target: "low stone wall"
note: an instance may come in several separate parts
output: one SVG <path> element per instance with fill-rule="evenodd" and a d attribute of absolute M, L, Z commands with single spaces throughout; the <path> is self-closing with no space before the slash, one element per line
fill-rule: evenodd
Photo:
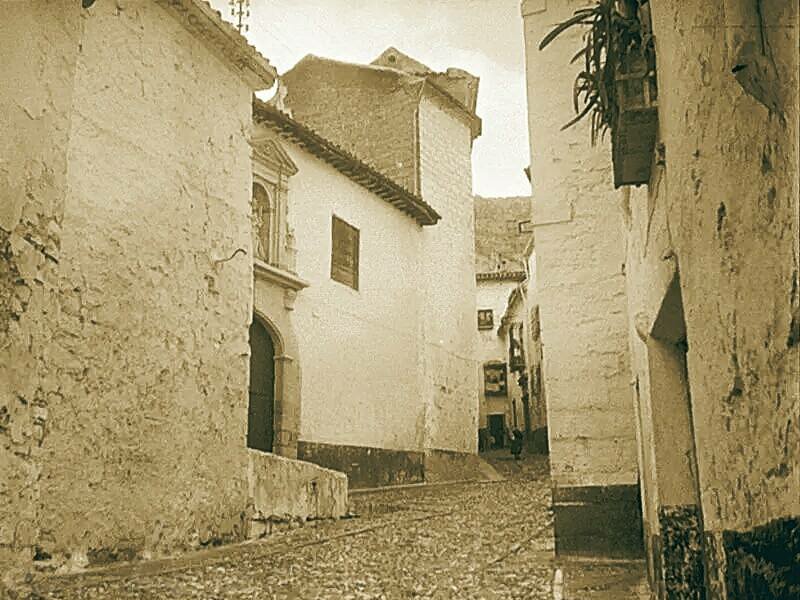
<path fill-rule="evenodd" d="M 643 556 L 643 537 L 639 490 L 638 485 L 610 485 L 606 486 L 556 486 L 553 490 L 553 505 L 556 552 L 559 556 L 576 555 L 615 558 L 639 558 Z"/>
<path fill-rule="evenodd" d="M 497 481 L 502 479 L 501 475 L 496 471 L 494 467 L 476 454 L 432 449 L 426 451 L 424 459 L 424 478 L 426 483 L 437 483 L 451 481 L 465 481 L 469 480 L 490 481 Z"/>
<path fill-rule="evenodd" d="M 424 456 L 422 452 L 406 450 L 397 450 L 372 447 L 331 444 L 310 442 L 301 440 L 298 444 L 298 458 L 332 469 L 346 473 L 351 488 L 356 489 L 420 483 L 424 481 Z"/>
<path fill-rule="evenodd" d="M 274 523 L 342 517 L 348 510 L 348 480 L 345 474 L 307 462 L 287 458 L 254 450 L 248 450 L 248 476 L 250 497 L 253 503 L 253 511 L 249 520 L 249 537 L 259 537 L 270 532 Z"/>

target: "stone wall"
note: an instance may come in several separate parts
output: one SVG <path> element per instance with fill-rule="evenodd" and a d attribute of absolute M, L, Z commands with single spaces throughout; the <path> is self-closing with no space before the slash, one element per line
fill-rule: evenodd
<path fill-rule="evenodd" d="M 250 172 L 249 147 L 243 134 L 250 122 L 251 90 L 220 60 L 154 3 L 98 3 L 94 9 L 55 24 L 51 5 L 29 3 L 15 7 L 10 27 L 42 32 L 42 36 L 2 36 L 7 42 L 20 45 L 11 56 L 18 84 L 1 92 L 15 129 L 25 136 L 5 177 L 27 183 L 12 196 L 12 211 L 2 219 L 16 233 L 4 241 L 5 283 L 31 289 L 4 319 L 10 345 L 3 341 L 3 436 L 12 439 L 13 475 L 2 488 L 21 509 L 12 520 L 3 515 L 1 545 L 19 551 L 40 548 L 40 555 L 69 556 L 75 566 L 240 537 L 248 490 L 246 449 L 248 324 L 251 318 L 252 276 L 249 223 Z M 239 247 L 247 251 L 225 262 Z"/>
<path fill-rule="evenodd" d="M 800 512 L 800 441 L 797 415 L 800 410 L 798 328 L 798 246 L 800 242 L 798 194 L 798 8 L 796 3 L 762 3 L 734 1 L 712 6 L 707 3 L 663 0 L 651 3 L 658 64 L 660 136 L 666 150 L 665 165 L 653 168 L 649 189 L 633 190 L 622 205 L 627 221 L 628 284 L 634 369 L 639 381 L 644 498 L 654 560 L 657 583 L 681 598 L 701 597 L 682 592 L 686 578 L 699 577 L 696 571 L 677 581 L 669 579 L 668 563 L 704 553 L 709 599 L 793 598 L 800 594 L 796 563 L 798 519 Z M 666 440 L 684 453 L 696 448 L 695 471 L 671 458 L 659 441 L 666 423 L 658 416 L 670 399 L 650 384 L 658 371 L 653 348 L 659 311 L 673 281 L 678 281 L 686 328 L 691 435 Z M 679 505 L 700 504 L 702 519 L 663 520 Z M 731 71 L 738 64 L 748 64 L 738 79 Z M 747 41 L 755 51 L 749 57 L 740 51 Z M 704 528 L 704 539 L 693 537 L 692 528 Z M 697 490 L 681 491 L 681 481 L 693 484 Z M 685 540 L 672 546 L 665 541 L 677 535 Z"/>
<path fill-rule="evenodd" d="M 539 42 L 553 26 L 569 17 L 576 7 L 566 0 L 526 0 L 522 5 L 526 46 L 534 233 L 536 246 L 537 296 L 540 308 L 552 475 L 554 484 L 556 543 L 558 551 L 637 552 L 640 541 L 636 503 L 638 496 L 636 446 L 627 339 L 627 313 L 623 264 L 625 259 L 618 196 L 611 184 L 610 148 L 604 143 L 590 149 L 588 125 L 585 121 L 563 132 L 559 129 L 572 118 L 572 89 L 577 66 L 568 63 L 581 39 L 578 31 L 566 33 L 544 51 L 538 51 Z M 602 521 L 598 530 L 581 532 L 570 519 L 585 523 Z M 566 508 L 569 502 L 578 502 L 582 509 Z"/>
<path fill-rule="evenodd" d="M 0 21 L 0 61 L 4 66 L 4 84 L 0 90 L 0 267 L 0 466 L 0 570 L 4 579 L 11 563 L 30 561 L 39 537 L 41 450 L 48 426 L 49 404 L 59 402 L 58 384 L 45 348 L 54 335 L 58 310 L 58 271 L 61 254 L 61 233 L 67 184 L 67 145 L 71 123 L 72 97 L 78 49 L 83 26 L 78 4 L 65 1 L 50 3 L 17 3 Z M 19 31 L 29 32 L 24 38 L 14 34 Z"/>

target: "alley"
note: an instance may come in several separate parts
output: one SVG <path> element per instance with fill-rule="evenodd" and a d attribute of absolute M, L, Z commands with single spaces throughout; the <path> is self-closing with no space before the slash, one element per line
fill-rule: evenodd
<path fill-rule="evenodd" d="M 503 457 L 493 461 L 506 481 L 411 487 L 353 494 L 352 501 L 357 517 L 334 522 L 321 521 L 275 534 L 258 542 L 218 548 L 179 559 L 136 564 L 78 575 L 38 578 L 34 598 L 64 599 L 117 598 L 227 598 L 303 599 L 320 598 L 513 598 L 571 600 L 621 600 L 645 598 L 641 563 L 554 563 L 546 460 L 536 457 L 517 464 Z"/>

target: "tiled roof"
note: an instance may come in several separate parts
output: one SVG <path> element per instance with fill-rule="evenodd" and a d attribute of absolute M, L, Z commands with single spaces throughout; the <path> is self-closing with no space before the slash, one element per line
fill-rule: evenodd
<path fill-rule="evenodd" d="M 480 272 L 476 273 L 476 281 L 524 281 L 526 277 L 526 271 L 522 270 L 496 270 L 498 271 L 486 272 Z"/>
<path fill-rule="evenodd" d="M 421 225 L 435 225 L 440 218 L 439 214 L 420 197 L 407 190 L 334 143 L 326 139 L 310 128 L 296 121 L 270 104 L 254 98 L 253 113 L 254 120 L 269 127 L 286 139 L 291 141 L 329 164 L 349 178 L 416 220 Z"/>
<path fill-rule="evenodd" d="M 520 231 L 519 223 L 531 220 L 531 197 L 485 198 L 476 195 L 474 199 L 475 221 L 475 264 L 478 280 L 503 279 L 514 279 L 519 272 L 525 273 L 528 247 L 532 234 Z"/>
<path fill-rule="evenodd" d="M 220 12 L 213 9 L 206 0 L 156 0 L 156 2 L 172 15 L 191 33 L 220 53 L 253 90 L 262 90 L 272 87 L 278 72 L 260 52 L 246 40 L 233 25 L 224 20 Z"/>

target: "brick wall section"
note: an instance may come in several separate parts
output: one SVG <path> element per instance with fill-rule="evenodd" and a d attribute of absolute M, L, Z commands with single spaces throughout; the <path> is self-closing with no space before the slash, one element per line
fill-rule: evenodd
<path fill-rule="evenodd" d="M 531 220 L 531 197 L 485 198 L 476 195 L 474 199 L 475 223 L 475 238 L 476 272 L 481 273 L 502 270 L 525 271 L 524 253 L 530 238 L 530 233 L 520 233 L 518 223 Z M 525 229 L 530 230 L 529 223 Z M 499 268 L 505 263 L 505 268 Z"/>
<path fill-rule="evenodd" d="M 426 447 L 473 452 L 477 449 L 478 393 L 478 378 L 476 309 L 476 285 L 474 275 L 474 217 L 471 174 L 471 132 L 461 116 L 445 106 L 438 100 L 425 96 L 420 104 L 419 113 L 421 190 L 423 198 L 441 213 L 442 219 L 436 226 L 423 229 L 424 257 L 422 278 L 426 292 L 425 314 L 423 334 L 425 346 L 423 369 L 428 411 Z"/>
<path fill-rule="evenodd" d="M 536 245 L 536 292 L 540 309 L 552 475 L 556 486 L 584 486 L 631 485 L 637 483 L 637 459 L 627 333 L 627 312 L 623 266 L 625 259 L 618 191 L 612 188 L 609 144 L 590 148 L 587 122 L 561 132 L 560 127 L 574 116 L 571 101 L 575 67 L 568 62 L 581 38 L 579 32 L 564 34 L 542 53 L 538 50 L 539 42 L 553 25 L 569 17 L 575 9 L 565 0 L 546 3 L 524 2 L 532 179 L 535 183 L 533 214 Z"/>
<path fill-rule="evenodd" d="M 91 12 L 82 12 L 83 31 L 71 105 L 67 106 L 62 61 L 53 66 L 52 84 L 26 87 L 26 109 L 40 115 L 42 106 L 55 107 L 56 123 L 33 132 L 24 146 L 35 152 L 37 140 L 64 141 L 69 166 L 64 180 L 64 159 L 52 150 L 24 165 L 30 175 L 43 174 L 51 190 L 65 190 L 63 219 L 56 204 L 40 204 L 26 212 L 57 223 L 47 231 L 61 231 L 57 268 L 38 258 L 25 263 L 37 284 L 26 309 L 15 324 L 10 348 L 3 343 L 1 363 L 3 404 L 26 400 L 30 415 L 15 408 L 8 428 L 38 457 L 38 465 L 14 467 L 33 474 L 40 487 L 34 510 L 2 521 L 2 545 L 30 553 L 34 544 L 56 556 L 69 553 L 76 564 L 195 545 L 215 539 L 241 536 L 241 514 L 247 504 L 246 451 L 248 324 L 251 318 L 252 278 L 249 226 L 250 148 L 241 132 L 250 124 L 251 91 L 194 37 L 153 3 L 127 4 L 125 9 L 98 2 Z M 78 48 L 73 39 L 58 47 L 54 40 L 15 62 L 24 71 L 32 60 L 49 65 L 44 57 L 70 55 L 64 48 Z M 219 264 L 241 246 L 248 254 Z M 16 354 L 18 347 L 34 347 L 33 353 Z M 18 34 L 1 38 L 18 44 Z M 6 365 L 16 365 L 22 373 L 7 371 Z M 35 382 L 24 378 L 35 371 Z"/>
<path fill-rule="evenodd" d="M 415 157 L 416 151 L 414 115 L 419 99 L 421 80 L 407 76 L 393 69 L 369 68 L 311 56 L 307 56 L 281 78 L 288 91 L 285 101 L 295 119 L 324 135 L 409 190 L 416 191 Z"/>

